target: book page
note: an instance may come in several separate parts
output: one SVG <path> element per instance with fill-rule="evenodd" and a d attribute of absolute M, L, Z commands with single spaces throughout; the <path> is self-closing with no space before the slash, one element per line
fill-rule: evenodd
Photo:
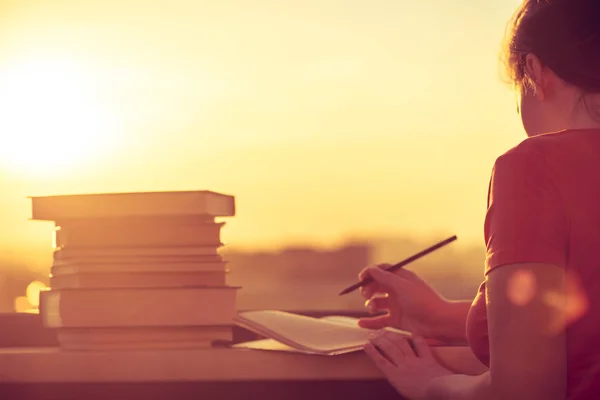
<path fill-rule="evenodd" d="M 298 353 L 309 354 L 322 354 L 309 351 L 296 349 L 296 348 L 286 345 L 273 339 L 262 339 L 260 340 L 251 341 L 249 342 L 239 343 L 232 346 L 234 348 L 241 348 L 261 350 L 278 351 Z"/>
<path fill-rule="evenodd" d="M 308 354 L 312 355 L 329 356 L 339 355 L 362 350 L 362 345 L 329 351 L 319 351 L 321 352 L 300 349 L 284 344 L 273 339 L 263 339 L 240 343 L 231 346 L 234 348 L 258 350 L 271 351 L 276 351 L 294 353 Z"/>
<path fill-rule="evenodd" d="M 358 318 L 343 316 L 327 316 L 325 317 L 321 317 L 320 319 L 334 322 L 350 326 L 359 327 L 358 324 Z"/>
<path fill-rule="evenodd" d="M 304 350 L 329 353 L 348 348 L 360 347 L 368 341 L 370 330 L 349 325 L 347 320 L 343 323 L 332 320 L 314 318 L 280 311 L 266 310 L 268 311 L 251 311 L 238 314 L 237 321 L 258 333 L 290 346 Z"/>

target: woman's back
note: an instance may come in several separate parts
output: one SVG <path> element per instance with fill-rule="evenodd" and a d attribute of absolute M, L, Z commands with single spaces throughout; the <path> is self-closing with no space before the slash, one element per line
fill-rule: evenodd
<path fill-rule="evenodd" d="M 503 234 L 498 246 L 490 249 L 490 255 L 487 261 L 487 271 L 505 264 L 508 259 L 518 262 L 547 262 L 551 264 L 564 266 L 569 272 L 568 276 L 576 280 L 580 296 L 571 294 L 568 299 L 547 297 L 549 302 L 556 302 L 557 322 L 562 320 L 561 311 L 577 317 L 567 328 L 567 341 L 569 394 L 589 398 L 586 393 L 600 393 L 600 258 L 597 253 L 600 248 L 600 130 L 571 130 L 531 137 L 499 158 L 496 167 L 504 177 L 496 182 L 496 193 L 490 194 L 496 201 L 506 203 L 521 203 L 501 218 L 489 218 L 486 224 L 486 238 L 489 242 L 497 230 L 515 229 L 511 235 Z M 489 350 L 485 296 L 485 284 L 483 284 L 470 312 L 467 325 L 469 341 L 475 353 L 484 363 L 489 364 Z M 503 187 L 504 181 L 512 187 Z M 505 252 L 510 248 L 511 254 Z"/>
<path fill-rule="evenodd" d="M 581 130 L 545 135 L 536 139 L 536 147 L 547 156 L 551 175 L 555 178 L 557 187 L 564 202 L 568 226 L 567 267 L 579 284 L 588 304 L 577 303 L 578 295 L 566 300 L 567 313 L 578 307 L 585 307 L 586 312 L 567 328 L 567 342 L 569 391 L 575 399 L 577 393 L 600 393 L 600 211 L 600 130 Z"/>
<path fill-rule="evenodd" d="M 397 354 L 392 366 L 372 347 L 370 353 L 402 394 L 425 387 L 436 398 L 457 398 L 558 399 L 583 400 L 600 399 L 600 206 L 600 46 L 600 0 L 522 0 L 507 30 L 502 56 L 508 77 L 518 94 L 518 108 L 527 139 L 497 159 L 491 176 L 484 230 L 486 244 L 485 279 L 465 318 L 467 338 L 475 355 L 491 369 L 475 378 L 454 375 L 430 378 L 440 373 L 424 357 L 415 358 L 400 339 L 385 354 Z M 465 304 L 440 301 L 413 278 L 409 287 L 403 280 L 374 269 L 370 274 L 379 276 L 378 287 L 394 287 L 386 292 L 397 309 L 395 320 L 390 306 L 390 322 L 409 316 L 440 338 L 455 338 L 464 332 Z M 380 349 L 389 345 L 390 338 L 375 343 Z"/>

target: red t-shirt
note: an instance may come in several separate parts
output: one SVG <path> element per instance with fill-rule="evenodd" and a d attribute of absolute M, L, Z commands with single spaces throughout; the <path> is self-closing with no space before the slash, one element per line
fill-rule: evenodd
<path fill-rule="evenodd" d="M 485 238 L 487 249 L 485 273 L 503 265 L 518 263 L 544 263 L 562 266 L 578 276 L 589 302 L 588 313 L 567 327 L 568 399 L 600 399 L 600 130 L 569 130 L 529 138 L 497 159 L 491 177 L 485 226 Z M 485 283 L 482 283 L 467 318 L 467 336 L 473 352 L 484 364 L 489 365 L 489 348 L 485 296 Z"/>

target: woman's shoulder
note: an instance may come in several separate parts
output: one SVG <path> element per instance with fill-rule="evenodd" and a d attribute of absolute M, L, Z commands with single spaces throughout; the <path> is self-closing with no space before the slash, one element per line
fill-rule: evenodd
<path fill-rule="evenodd" d="M 543 144 L 539 144 L 540 141 L 535 138 L 529 138 L 524 140 L 520 143 L 514 146 L 497 157 L 494 163 L 494 171 L 503 170 L 512 170 L 516 171 L 523 169 L 530 171 L 542 166 L 546 163 L 546 155 L 543 149 L 545 145 Z"/>
<path fill-rule="evenodd" d="M 518 144 L 502 154 L 496 159 L 495 168 L 499 165 L 503 166 L 520 165 L 526 167 L 545 167 L 555 165 L 572 165 L 571 161 L 589 159 L 590 161 L 595 160 L 600 163 L 600 130 L 588 130 L 570 131 L 566 130 L 557 132 L 549 133 L 526 138 Z"/>

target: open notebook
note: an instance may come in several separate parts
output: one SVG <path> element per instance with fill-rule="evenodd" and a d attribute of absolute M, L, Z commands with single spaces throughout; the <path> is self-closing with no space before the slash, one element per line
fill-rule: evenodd
<path fill-rule="evenodd" d="M 361 350 L 368 340 L 371 330 L 359 327 L 356 318 L 340 316 L 332 316 L 316 318 L 275 310 L 266 310 L 262 311 L 250 311 L 238 313 L 235 321 L 238 325 L 267 338 L 250 342 L 237 344 L 232 347 L 237 348 L 297 352 L 310 354 L 337 355 Z M 394 330 L 399 333 L 411 336 L 410 332 Z"/>

